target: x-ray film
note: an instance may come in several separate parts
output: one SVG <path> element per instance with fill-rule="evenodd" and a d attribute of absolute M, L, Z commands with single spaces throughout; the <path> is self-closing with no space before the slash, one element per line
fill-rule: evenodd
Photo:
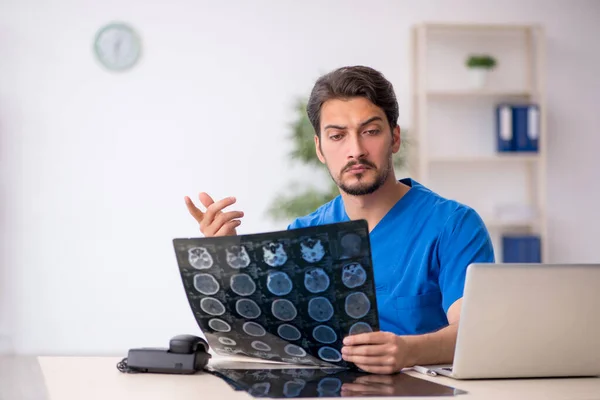
<path fill-rule="evenodd" d="M 174 247 L 185 291 L 192 311 L 211 348 L 218 354 L 239 354 L 258 358 L 297 364 L 354 367 L 341 358 L 342 341 L 345 336 L 379 330 L 378 316 L 367 222 L 361 220 L 283 231 L 226 237 L 174 239 Z"/>

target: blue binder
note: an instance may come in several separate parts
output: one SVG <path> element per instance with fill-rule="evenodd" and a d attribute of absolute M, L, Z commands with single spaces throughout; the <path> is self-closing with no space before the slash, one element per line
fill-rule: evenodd
<path fill-rule="evenodd" d="M 540 113 L 538 105 L 534 104 L 530 104 L 526 105 L 514 105 L 512 114 L 513 120 L 513 131 L 515 139 L 515 150 L 521 152 L 537 152 L 539 149 L 540 123 Z"/>
<path fill-rule="evenodd" d="M 511 152 L 516 150 L 516 144 L 514 130 L 512 105 L 508 104 L 499 104 L 496 108 L 496 126 L 497 148 L 497 152 Z"/>
<path fill-rule="evenodd" d="M 541 263 L 541 238 L 536 235 L 506 235 L 502 237 L 503 253 L 503 262 L 508 263 Z"/>

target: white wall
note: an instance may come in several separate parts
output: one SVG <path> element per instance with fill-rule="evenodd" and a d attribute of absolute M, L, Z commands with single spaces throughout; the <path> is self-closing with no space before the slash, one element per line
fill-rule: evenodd
<path fill-rule="evenodd" d="M 264 213 L 271 199 L 294 178 L 302 178 L 299 168 L 287 173 L 287 130 L 293 97 L 307 94 L 319 73 L 345 64 L 367 64 L 383 71 L 396 87 L 401 107 L 400 124 L 410 123 L 408 37 L 410 25 L 423 21 L 544 23 L 548 37 L 547 87 L 550 129 L 549 201 L 552 261 L 592 262 L 600 260 L 595 251 L 599 235 L 600 169 L 592 157 L 600 146 L 598 103 L 600 99 L 600 53 L 596 52 L 599 33 L 600 1 L 539 0 L 483 1 L 231 1 L 227 2 L 175 0 L 161 5 L 140 0 L 66 1 L 4 0 L 0 5 L 0 115 L 2 192 L 2 238 L 0 344 L 9 342 L 18 353 L 55 354 L 123 354 L 130 346 L 165 345 L 172 334 L 198 331 L 184 296 L 171 245 L 172 238 L 197 235 L 197 228 L 186 212 L 182 198 L 204 189 L 217 197 L 235 195 L 246 214 L 241 233 L 285 228 L 286 222 L 269 222 Z M 96 29 L 113 19 L 125 20 L 137 27 L 144 41 L 144 59 L 130 74 L 110 74 L 98 66 L 90 49 Z"/>

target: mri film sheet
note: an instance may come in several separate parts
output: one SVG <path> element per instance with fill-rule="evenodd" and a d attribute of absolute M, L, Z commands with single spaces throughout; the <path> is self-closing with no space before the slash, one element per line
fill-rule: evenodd
<path fill-rule="evenodd" d="M 379 330 L 378 316 L 367 222 L 361 220 L 285 231 L 225 237 L 174 239 L 174 247 L 186 295 L 194 315 L 211 348 L 218 354 L 238 354 L 295 364 L 318 365 L 334 365 L 340 367 L 355 367 L 341 359 L 342 339 L 348 335 Z"/>

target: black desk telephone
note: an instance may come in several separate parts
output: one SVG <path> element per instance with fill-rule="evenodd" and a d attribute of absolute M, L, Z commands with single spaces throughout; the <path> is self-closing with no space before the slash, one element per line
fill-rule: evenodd
<path fill-rule="evenodd" d="M 170 339 L 169 348 L 144 348 L 130 349 L 127 357 L 117 364 L 117 368 L 122 372 L 135 373 L 155 373 L 178 374 L 192 374 L 205 368 L 211 356 L 208 352 L 209 348 L 208 343 L 202 338 L 192 335 L 178 335 Z"/>

